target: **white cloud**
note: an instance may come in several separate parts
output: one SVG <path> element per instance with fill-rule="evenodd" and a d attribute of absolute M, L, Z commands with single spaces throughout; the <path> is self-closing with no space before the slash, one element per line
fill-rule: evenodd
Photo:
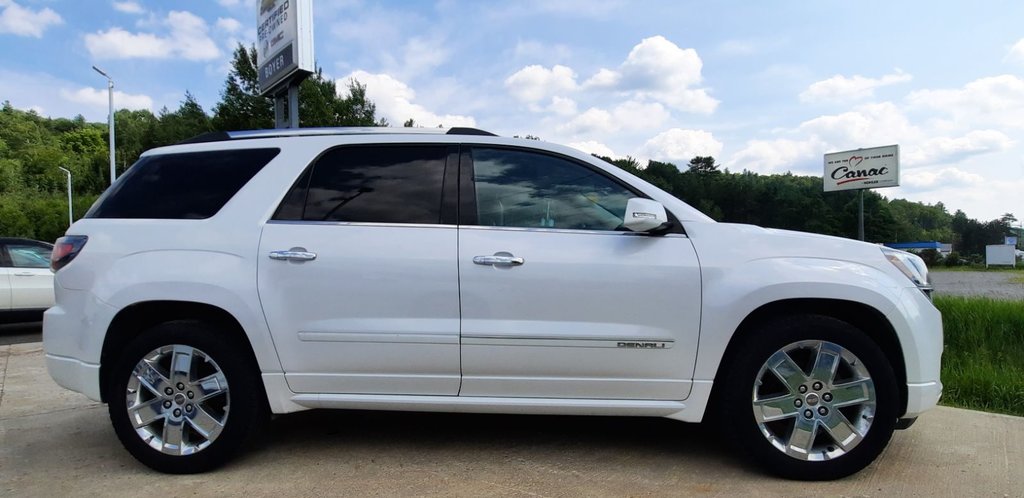
<path fill-rule="evenodd" d="M 242 29 L 242 23 L 236 19 L 232 18 L 218 18 L 215 25 L 218 29 L 230 34 L 236 33 Z"/>
<path fill-rule="evenodd" d="M 220 5 L 226 7 L 233 7 L 239 5 L 240 1 L 241 0 L 217 0 Z"/>
<path fill-rule="evenodd" d="M 638 130 L 657 128 L 669 118 L 669 113 L 660 103 L 652 102 L 627 101 L 608 111 L 593 107 L 564 124 L 558 127 L 558 132 L 579 135 L 614 132 L 620 130 Z"/>
<path fill-rule="evenodd" d="M 415 93 L 408 85 L 387 74 L 373 74 L 360 70 L 354 72 L 338 81 L 338 89 L 346 89 L 349 80 L 354 79 L 367 86 L 367 98 L 374 102 L 379 116 L 386 118 L 394 125 L 402 123 L 411 118 L 418 126 L 433 127 L 440 125 L 447 127 L 464 126 L 475 127 L 476 123 L 474 118 L 470 116 L 447 114 L 437 114 L 426 109 L 423 105 L 414 103 Z"/>
<path fill-rule="evenodd" d="M 955 89 L 921 90 L 912 92 L 905 98 L 910 108 L 927 110 L 949 115 L 963 125 L 982 125 L 988 127 L 1002 125 L 1020 128 L 1024 128 L 1024 79 L 1010 74 L 982 78 L 969 82 L 963 88 Z"/>
<path fill-rule="evenodd" d="M 901 161 L 910 166 L 938 163 L 955 163 L 971 156 L 1000 151 L 1011 148 L 1015 142 L 1002 132 L 995 130 L 974 130 L 958 138 L 942 137 L 932 138 L 902 154 Z"/>
<path fill-rule="evenodd" d="M 963 171 L 954 167 L 950 167 L 937 170 L 920 168 L 903 172 L 901 182 L 904 186 L 919 189 L 933 189 L 945 187 L 960 187 L 977 186 L 985 183 L 985 179 L 980 175 Z"/>
<path fill-rule="evenodd" d="M 137 2 L 131 1 L 115 1 L 112 3 L 114 9 L 120 12 L 131 14 L 141 14 L 145 12 L 142 6 L 140 6 Z"/>
<path fill-rule="evenodd" d="M 120 59 L 143 58 L 161 59 L 179 57 L 188 60 L 210 60 L 221 56 L 216 44 L 208 35 L 208 26 L 203 19 L 189 12 L 172 10 L 160 24 L 169 28 L 169 33 L 163 36 L 150 33 L 131 33 L 119 27 L 85 35 L 86 46 L 91 55 L 98 59 Z"/>
<path fill-rule="evenodd" d="M 568 66 L 556 65 L 550 69 L 537 65 L 530 65 L 519 70 L 505 80 L 505 86 L 512 95 L 523 102 L 538 102 L 546 98 L 575 90 L 577 86 L 575 73 Z"/>
<path fill-rule="evenodd" d="M 687 163 L 695 156 L 720 156 L 724 145 L 713 137 L 712 133 L 702 130 L 693 130 L 674 128 L 661 133 L 646 141 L 639 151 L 640 157 L 647 157 L 659 161 L 672 162 L 681 167 Z"/>
<path fill-rule="evenodd" d="M 905 114 L 892 102 L 884 102 L 859 106 L 850 111 L 835 115 L 826 115 L 806 121 L 799 126 L 799 131 L 819 136 L 824 141 L 840 150 L 885 145 L 896 143 L 903 144 L 925 140 L 925 134 L 918 127 L 911 123 Z"/>
<path fill-rule="evenodd" d="M 406 43 L 403 49 L 403 63 L 400 67 L 406 76 L 413 76 L 425 73 L 445 63 L 450 56 L 449 43 L 442 37 L 427 38 L 419 37 L 412 37 Z"/>
<path fill-rule="evenodd" d="M 92 107 L 101 107 L 104 109 L 109 109 L 108 90 L 88 87 L 82 87 L 76 90 L 61 89 L 59 93 L 62 98 L 68 101 Z M 139 110 L 141 109 L 152 110 L 153 106 L 153 99 L 147 95 L 139 94 L 129 94 L 115 90 L 114 95 L 114 101 L 115 109 L 125 109 Z"/>
<path fill-rule="evenodd" d="M 842 102 L 865 99 L 873 97 L 875 89 L 885 86 L 912 81 L 912 76 L 897 69 L 895 73 L 876 78 L 870 78 L 859 75 L 848 77 L 841 75 L 836 75 L 830 78 L 813 83 L 799 95 L 801 102 Z"/>
<path fill-rule="evenodd" d="M 616 155 L 612 149 L 603 143 L 592 141 L 573 142 L 568 144 L 568 146 L 579 150 L 589 154 L 594 154 L 607 157 L 616 158 Z"/>
<path fill-rule="evenodd" d="M 1015 43 L 1010 49 L 1006 57 L 1006 60 L 1020 63 L 1024 63 L 1024 37 Z"/>
<path fill-rule="evenodd" d="M 561 116 L 570 116 L 575 115 L 578 111 L 577 103 L 573 99 L 557 96 L 553 96 L 551 99 L 551 104 L 545 109 Z"/>
<path fill-rule="evenodd" d="M 707 114 L 713 113 L 719 102 L 710 96 L 704 88 L 690 88 L 702 82 L 702 60 L 694 49 L 683 49 L 662 36 L 654 36 L 643 40 L 633 48 L 623 63 L 615 70 L 603 68 L 585 82 L 584 87 L 598 89 L 609 89 L 631 92 L 635 98 L 654 100 L 683 111 Z"/>
<path fill-rule="evenodd" d="M 560 44 L 549 45 L 533 40 L 518 40 L 513 50 L 513 56 L 518 59 L 548 60 L 557 61 L 565 60 L 571 57 L 572 51 L 568 46 Z"/>
<path fill-rule="evenodd" d="M 12 0 L 0 0 L 0 5 L 3 9 L 0 13 L 0 34 L 7 33 L 22 36 L 41 38 L 45 30 L 51 26 L 59 25 L 64 23 L 62 17 L 50 8 L 45 8 L 38 10 L 33 10 L 22 6 Z"/>
<path fill-rule="evenodd" d="M 735 153 L 725 162 L 726 166 L 734 170 L 747 170 L 759 173 L 782 173 L 788 171 L 821 175 L 821 157 L 828 147 L 815 137 L 802 140 L 797 140 L 784 138 L 771 140 L 749 140 L 744 147 Z"/>

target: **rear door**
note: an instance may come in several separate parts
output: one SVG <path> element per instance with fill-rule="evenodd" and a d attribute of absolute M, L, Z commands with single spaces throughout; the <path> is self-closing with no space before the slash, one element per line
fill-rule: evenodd
<path fill-rule="evenodd" d="M 302 174 L 272 219 L 263 227 L 258 264 L 258 292 L 290 388 L 295 392 L 457 395 L 460 381 L 456 198 L 456 176 L 453 170 L 445 188 L 446 168 L 457 169 L 457 149 L 442 145 L 343 146 L 327 151 Z"/>
<path fill-rule="evenodd" d="M 50 308 L 54 303 L 53 274 L 49 267 L 50 254 L 52 250 L 49 246 L 27 242 L 10 242 L 5 246 L 6 260 L 10 266 L 7 270 L 11 291 L 10 307 L 15 310 L 36 310 Z"/>
<path fill-rule="evenodd" d="M 462 322 L 463 383 L 460 396 L 486 396 L 681 400 L 689 394 L 698 336 L 700 301 L 700 274 L 695 252 L 690 240 L 681 231 L 656 238 L 621 230 L 627 199 L 642 196 L 592 166 L 564 157 L 528 150 L 476 146 L 463 156 L 459 246 Z"/>

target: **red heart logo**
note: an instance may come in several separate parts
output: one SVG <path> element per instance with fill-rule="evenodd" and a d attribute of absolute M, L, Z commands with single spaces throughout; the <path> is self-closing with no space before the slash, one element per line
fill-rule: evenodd
<path fill-rule="evenodd" d="M 848 160 L 850 167 L 855 167 L 860 164 L 863 160 L 863 156 L 851 156 Z"/>

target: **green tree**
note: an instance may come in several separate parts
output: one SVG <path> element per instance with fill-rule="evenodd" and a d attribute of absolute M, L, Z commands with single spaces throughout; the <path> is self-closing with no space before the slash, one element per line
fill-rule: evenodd
<path fill-rule="evenodd" d="M 720 172 L 713 156 L 696 156 L 690 160 L 688 165 L 689 169 L 689 172 L 700 174 L 715 174 Z"/>
<path fill-rule="evenodd" d="M 318 67 L 315 72 L 302 82 L 299 89 L 299 120 L 302 127 L 347 126 L 369 126 L 386 125 L 386 121 L 376 119 L 376 105 L 366 97 L 366 86 L 353 79 L 347 83 L 347 95 L 339 96 L 335 81 L 323 76 L 322 69 Z M 225 83 L 221 102 L 214 107 L 213 128 L 222 131 L 272 128 L 274 124 L 273 100 L 259 95 L 256 51 L 254 45 L 247 49 L 240 43 L 234 53 L 230 72 Z"/>
<path fill-rule="evenodd" d="M 213 127 L 217 130 L 244 130 L 272 128 L 274 124 L 272 101 L 259 95 L 256 49 L 254 45 L 248 48 L 239 43 L 233 54 L 231 69 L 227 77 L 224 89 L 221 94 L 221 100 L 213 109 Z"/>

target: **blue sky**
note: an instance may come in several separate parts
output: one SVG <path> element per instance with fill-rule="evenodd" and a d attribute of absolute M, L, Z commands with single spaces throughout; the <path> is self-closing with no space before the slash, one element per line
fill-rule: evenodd
<path fill-rule="evenodd" d="M 325 74 L 343 83 L 353 76 L 365 84 L 381 115 L 397 126 L 410 117 L 423 126 L 476 126 L 503 135 L 531 134 L 596 153 L 685 163 L 693 155 L 713 155 L 730 170 L 821 175 L 823 153 L 898 143 L 901 147 L 901 187 L 881 190 L 883 195 L 945 205 L 986 221 L 1009 211 L 1024 217 L 1024 2 L 909 1 L 905 2 L 713 2 L 588 0 L 499 2 L 434 1 L 382 2 L 314 0 L 315 55 Z M 105 81 L 89 67 L 96 64 L 116 80 L 118 108 L 176 109 L 188 89 L 208 111 L 219 99 L 233 46 L 255 42 L 255 0 L 119 1 L 0 0 L 0 99 L 56 118 L 81 114 L 92 121 L 106 120 Z"/>

